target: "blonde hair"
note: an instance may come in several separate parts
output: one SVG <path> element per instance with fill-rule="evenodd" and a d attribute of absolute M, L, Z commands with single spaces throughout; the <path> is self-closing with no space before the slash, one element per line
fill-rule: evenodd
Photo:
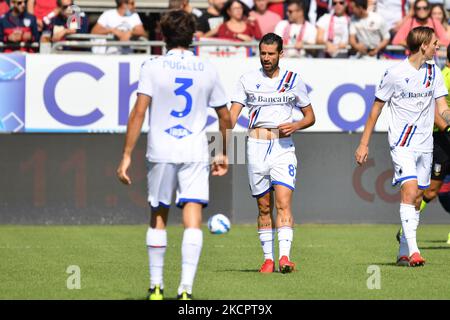
<path fill-rule="evenodd" d="M 434 33 L 434 29 L 429 27 L 421 26 L 420 26 L 413 29 L 409 32 L 406 40 L 408 49 L 413 53 L 414 53 L 418 52 L 422 44 L 429 44 L 431 41 Z"/>

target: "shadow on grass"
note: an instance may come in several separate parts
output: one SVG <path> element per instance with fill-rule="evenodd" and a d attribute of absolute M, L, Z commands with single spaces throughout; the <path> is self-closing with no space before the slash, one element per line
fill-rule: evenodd
<path fill-rule="evenodd" d="M 127 298 L 123 300 L 128 301 L 149 301 L 151 304 L 151 300 L 150 302 L 146 297 L 139 297 L 137 298 Z M 177 301 L 179 300 L 175 297 L 164 297 L 164 300 L 162 301 Z"/>
<path fill-rule="evenodd" d="M 419 249 L 430 250 L 449 250 L 450 248 L 450 246 L 434 246 L 432 247 L 422 247 Z"/>
<path fill-rule="evenodd" d="M 429 243 L 436 243 L 445 244 L 443 243 L 447 244 L 447 241 L 445 240 L 423 240 L 418 242 Z M 450 248 L 450 245 L 449 246 Z"/>
<path fill-rule="evenodd" d="M 228 269 L 224 270 L 217 270 L 217 272 L 236 272 L 253 273 L 259 273 L 259 271 L 254 269 Z"/>

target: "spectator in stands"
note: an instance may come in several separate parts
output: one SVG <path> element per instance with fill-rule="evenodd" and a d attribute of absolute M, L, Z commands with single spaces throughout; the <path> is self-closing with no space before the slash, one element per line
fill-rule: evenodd
<path fill-rule="evenodd" d="M 350 6 L 353 13 L 350 25 L 350 36 L 349 41 L 351 46 L 356 52 L 356 58 L 365 58 L 369 57 L 373 58 L 377 58 L 380 51 L 384 50 L 390 40 L 390 35 L 388 27 L 381 16 L 375 12 L 370 12 L 366 9 L 368 4 L 367 0 L 350 0 Z"/>
<path fill-rule="evenodd" d="M 279 15 L 281 19 L 285 19 L 285 0 L 271 0 L 269 1 L 268 10 L 273 12 Z M 313 1 L 315 0 L 311 0 Z"/>
<path fill-rule="evenodd" d="M 415 0 L 413 8 L 413 16 L 406 19 L 401 26 L 394 38 L 391 44 L 397 45 L 401 45 L 406 47 L 406 39 L 409 31 L 418 26 L 427 26 L 433 28 L 438 39 L 441 45 L 448 46 L 449 42 L 446 31 L 442 25 L 438 20 L 431 18 L 431 6 L 427 0 Z"/>
<path fill-rule="evenodd" d="M 1 17 L 10 10 L 9 0 L 0 0 L 0 17 Z"/>
<path fill-rule="evenodd" d="M 101 35 L 112 34 L 120 41 L 127 41 L 140 38 L 141 37 L 148 37 L 145 31 L 141 20 L 137 12 L 135 12 L 135 0 L 115 0 L 116 4 L 116 9 L 106 10 L 99 18 L 91 33 Z M 106 53 L 118 53 L 116 52 L 127 53 L 131 52 L 129 48 L 124 48 L 120 49 L 115 47 L 109 47 Z M 97 52 L 101 50 L 93 50 Z"/>
<path fill-rule="evenodd" d="M 169 0 L 168 9 L 171 10 L 182 10 L 192 15 L 194 18 L 196 25 L 196 29 L 200 29 L 199 23 L 199 19 L 202 17 L 203 13 L 202 11 L 198 9 L 191 6 L 189 2 L 189 0 Z"/>
<path fill-rule="evenodd" d="M 18 50 L 22 51 L 35 52 L 30 48 L 20 48 L 18 45 L 22 42 L 30 44 L 39 41 L 39 36 L 36 17 L 26 12 L 26 7 L 25 0 L 12 0 L 12 8 L 0 20 L 0 41 L 1 41 L 10 46 L 3 51 L 6 52 L 10 52 Z"/>
<path fill-rule="evenodd" d="M 403 1 L 395 0 L 377 0 L 375 6 L 375 11 L 382 17 L 383 17 L 391 34 L 391 37 L 393 37 L 400 27 L 404 21 L 411 13 L 412 16 L 412 9 L 410 13 L 409 8 L 412 8 L 414 0 L 401 0 Z"/>
<path fill-rule="evenodd" d="M 221 12 L 225 4 L 225 0 L 208 0 L 209 5 L 207 9 L 198 20 L 197 35 L 202 36 L 211 30 L 214 29 L 224 22 L 224 18 Z"/>
<path fill-rule="evenodd" d="M 317 21 L 317 44 L 325 44 L 326 48 L 325 52 L 327 57 L 337 57 L 342 58 L 347 56 L 347 53 L 340 53 L 339 49 L 346 49 L 349 42 L 349 29 L 350 19 L 346 14 L 346 5 L 345 0 L 332 0 L 333 12 L 325 14 Z"/>
<path fill-rule="evenodd" d="M 255 0 L 255 4 L 254 8 L 249 15 L 249 19 L 257 22 L 260 28 L 262 35 L 269 33 L 273 33 L 277 24 L 281 21 L 281 17 L 277 14 L 272 11 L 268 10 L 269 0 Z"/>
<path fill-rule="evenodd" d="M 254 5 L 255 5 L 255 1 L 253 0 L 241 0 L 250 10 L 253 9 Z"/>
<path fill-rule="evenodd" d="M 329 6 L 329 0 L 311 0 L 312 4 L 316 6 L 315 12 L 316 14 L 316 21 L 317 21 L 324 15 L 330 13 Z"/>
<path fill-rule="evenodd" d="M 215 37 L 225 39 L 240 41 L 251 41 L 255 39 L 260 39 L 262 36 L 260 29 L 257 23 L 248 20 L 249 8 L 239 0 L 228 0 L 225 4 L 222 12 L 224 16 L 224 22 L 218 27 L 205 34 L 206 37 Z"/>
<path fill-rule="evenodd" d="M 182 10 L 193 15 L 197 20 L 203 15 L 202 11 L 198 9 L 191 6 L 189 2 L 189 0 L 169 0 L 169 3 L 168 8 L 171 10 Z"/>
<path fill-rule="evenodd" d="M 67 25 L 67 21 L 72 14 L 70 7 L 74 4 L 72 0 L 57 0 L 58 12 L 56 16 L 51 19 L 49 24 L 45 26 L 45 30 L 51 32 L 51 39 L 53 42 L 60 41 L 64 40 L 67 35 L 78 33 L 88 33 L 88 23 L 87 18 L 84 13 L 81 13 L 79 23 L 81 24 L 75 28 L 73 26 Z"/>
<path fill-rule="evenodd" d="M 316 27 L 310 23 L 305 18 L 305 14 L 303 2 L 300 0 L 289 0 L 287 7 L 287 15 L 288 19 L 280 21 L 277 25 L 274 32 L 283 38 L 284 45 L 294 45 L 295 49 L 285 49 L 284 51 L 285 55 L 289 57 L 304 56 L 311 53 L 311 51 L 306 52 L 303 48 L 304 44 L 316 44 L 317 32 Z"/>
<path fill-rule="evenodd" d="M 440 22 L 443 26 L 450 41 L 450 27 L 448 21 L 448 16 L 446 11 L 444 8 L 443 4 L 439 3 L 436 3 L 431 5 L 431 18 L 436 20 Z"/>
<path fill-rule="evenodd" d="M 27 5 L 27 12 L 33 15 L 37 18 L 38 28 L 39 31 L 42 31 L 44 27 L 43 18 L 52 12 L 54 12 L 54 14 L 57 14 L 57 0 L 28 0 Z"/>

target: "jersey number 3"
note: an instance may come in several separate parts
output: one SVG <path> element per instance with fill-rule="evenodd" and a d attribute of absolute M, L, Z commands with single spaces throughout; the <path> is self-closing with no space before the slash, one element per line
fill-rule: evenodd
<path fill-rule="evenodd" d="M 185 108 L 181 111 L 172 110 L 170 114 L 174 117 L 181 118 L 185 117 L 186 116 L 191 112 L 192 106 L 192 97 L 189 92 L 185 91 L 193 85 L 193 80 L 189 78 L 176 78 L 174 82 L 182 85 L 179 88 L 174 91 L 175 95 L 179 96 L 180 95 L 184 97 L 186 99 L 186 103 Z"/>

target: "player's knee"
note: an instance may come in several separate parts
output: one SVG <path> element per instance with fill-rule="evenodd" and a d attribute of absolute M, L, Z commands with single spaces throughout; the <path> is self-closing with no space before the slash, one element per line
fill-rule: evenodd
<path fill-rule="evenodd" d="M 270 204 L 259 204 L 258 206 L 259 214 L 260 216 L 264 216 L 265 217 L 270 215 Z"/>
<path fill-rule="evenodd" d="M 280 215 L 285 216 L 290 215 L 291 211 L 290 209 L 290 205 L 287 203 L 280 202 L 282 203 L 277 203 L 276 207 L 277 209 L 277 214 Z"/>

